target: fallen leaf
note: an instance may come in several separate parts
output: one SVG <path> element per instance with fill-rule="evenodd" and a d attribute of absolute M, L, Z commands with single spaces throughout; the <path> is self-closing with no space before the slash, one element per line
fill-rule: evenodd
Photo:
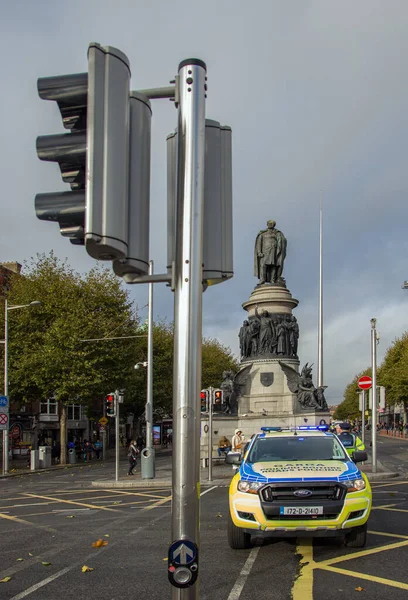
<path fill-rule="evenodd" d="M 168 561 L 168 557 L 166 557 L 161 560 L 165 561 Z"/>
<path fill-rule="evenodd" d="M 75 518 L 75 515 L 69 515 L 65 518 L 71 518 L 69 519 Z"/>
<path fill-rule="evenodd" d="M 98 539 L 96 542 L 92 543 L 92 547 L 99 548 L 103 546 L 107 546 L 108 544 L 108 542 L 101 539 Z"/>
<path fill-rule="evenodd" d="M 33 554 L 29 552 L 28 554 L 29 556 L 33 556 Z"/>
<path fill-rule="evenodd" d="M 105 534 L 104 537 L 108 537 L 109 539 L 110 535 L 111 534 Z"/>
<path fill-rule="evenodd" d="M 88 572 L 90 572 L 94 570 L 94 568 L 89 567 L 85 565 L 83 566 L 82 567 L 82 571 L 83 573 Z"/>
<path fill-rule="evenodd" d="M 359 592 L 365 591 L 364 590 L 364 588 L 360 586 L 359 586 L 354 589 Z"/>
<path fill-rule="evenodd" d="M 113 502 L 114 505 L 120 504 L 120 502 L 118 501 Z"/>
<path fill-rule="evenodd" d="M 48 562 L 42 562 L 43 567 L 44 566 L 49 566 L 53 564 L 49 562 Z"/>
<path fill-rule="evenodd" d="M 16 560 L 18 561 L 22 561 L 25 559 L 21 558 L 17 558 Z"/>
<path fill-rule="evenodd" d="M 221 518 L 223 515 L 221 513 L 217 513 L 216 517 L 219 518 Z"/>
<path fill-rule="evenodd" d="M 10 581 L 11 579 L 11 578 L 9 575 L 8 577 L 4 577 L 4 578 L 0 580 L 0 583 L 6 583 Z"/>

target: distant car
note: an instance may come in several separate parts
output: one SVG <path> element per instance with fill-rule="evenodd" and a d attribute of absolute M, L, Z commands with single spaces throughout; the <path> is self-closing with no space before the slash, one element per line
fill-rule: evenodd
<path fill-rule="evenodd" d="M 357 450 L 351 458 L 337 436 L 327 431 L 327 426 L 312 427 L 304 426 L 289 431 L 279 428 L 263 427 L 261 433 L 257 434 L 243 458 L 238 454 L 229 453 L 225 462 L 241 466 L 232 479 L 229 490 L 229 502 L 230 514 L 228 526 L 228 542 L 232 549 L 243 549 L 251 546 L 251 535 L 266 537 L 341 537 L 349 547 L 364 547 L 366 543 L 367 524 L 372 504 L 372 491 L 366 475 L 359 470 L 355 463 L 367 460 L 366 452 Z"/>

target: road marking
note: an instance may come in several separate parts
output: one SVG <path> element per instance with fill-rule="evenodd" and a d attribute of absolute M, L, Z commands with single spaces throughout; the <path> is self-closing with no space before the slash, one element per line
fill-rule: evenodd
<path fill-rule="evenodd" d="M 142 509 L 141 508 L 142 513 L 143 511 L 147 511 L 160 506 L 170 501 L 171 501 L 171 495 L 170 495 L 154 503 L 153 504 Z"/>
<path fill-rule="evenodd" d="M 401 539 L 407 539 L 408 541 L 408 536 L 397 534 L 383 532 L 373 531 L 368 531 L 369 534 L 376 535 L 384 536 L 389 537 L 393 537 Z"/>
<path fill-rule="evenodd" d="M 408 584 L 388 579 L 366 574 L 359 572 L 350 571 L 345 569 L 335 567 L 327 566 L 317 567 L 324 570 L 357 578 L 357 579 L 371 581 L 394 587 L 401 589 L 408 590 Z"/>
<path fill-rule="evenodd" d="M 17 517 L 9 515 L 4 513 L 0 513 L 0 518 L 17 522 L 22 524 L 29 525 L 36 528 L 43 529 L 54 532 L 58 531 L 57 530 L 53 528 L 48 527 L 48 526 L 36 524 Z"/>
<path fill-rule="evenodd" d="M 385 506 L 378 507 L 374 507 L 379 510 L 391 511 L 398 512 L 408 513 L 408 509 L 403 509 L 393 508 L 390 506 L 396 506 L 395 504 L 393 505 L 389 505 L 389 507 Z"/>
<path fill-rule="evenodd" d="M 395 481 L 391 483 L 387 483 L 373 484 L 372 485 L 373 490 L 378 488 L 381 487 L 389 487 L 395 485 L 397 485 L 408 484 L 408 481 Z"/>
<path fill-rule="evenodd" d="M 59 502 L 73 505 L 82 506 L 89 508 L 101 510 L 117 512 L 116 509 L 109 508 L 105 507 L 101 507 L 90 504 L 78 502 L 70 500 L 58 499 L 59 498 L 38 495 L 26 493 L 24 495 L 28 497 L 38 498 L 47 500 L 51 500 Z"/>
<path fill-rule="evenodd" d="M 378 547 L 360 551 L 346 555 L 340 556 L 322 561 L 316 562 L 316 568 L 320 568 L 338 563 L 344 561 L 353 560 L 357 558 L 369 556 L 375 554 L 389 550 L 408 546 L 408 540 L 405 541 L 397 542 L 383 546 Z"/>
<path fill-rule="evenodd" d="M 30 594 L 34 592 L 61 576 L 70 571 L 73 567 L 66 567 L 53 575 L 41 581 L 22 592 L 11 598 L 10 600 L 21 600 Z"/>
<path fill-rule="evenodd" d="M 139 492 L 135 492 L 119 491 L 121 492 L 116 492 L 118 495 L 121 494 L 146 497 L 155 498 L 159 499 L 164 497 L 161 495 L 155 494 L 151 494 Z M 167 494 L 168 490 L 162 490 Z M 110 492 L 112 491 L 113 493 L 113 490 L 105 490 Z"/>
<path fill-rule="evenodd" d="M 372 510 L 389 509 L 387 508 L 393 507 L 398 505 L 395 503 L 392 504 L 389 504 L 377 506 L 372 506 Z"/>
<path fill-rule="evenodd" d="M 300 555 L 299 572 L 292 589 L 292 600 L 313 600 L 313 572 L 315 564 L 313 557 L 313 539 L 304 539 L 297 542 L 296 554 Z"/>
<path fill-rule="evenodd" d="M 237 579 L 235 584 L 230 593 L 227 600 L 238 600 L 240 597 L 245 584 L 248 577 L 259 552 L 260 546 L 252 548 L 252 549 Z M 204 494 L 214 488 L 209 489 L 202 493 Z"/>
<path fill-rule="evenodd" d="M 219 486 L 214 486 L 208 489 L 203 492 L 200 493 L 200 497 L 213 490 L 217 488 Z"/>

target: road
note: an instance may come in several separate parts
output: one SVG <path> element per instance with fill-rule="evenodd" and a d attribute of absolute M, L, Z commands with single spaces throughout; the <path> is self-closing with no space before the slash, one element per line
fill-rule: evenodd
<path fill-rule="evenodd" d="M 170 489 L 147 489 L 142 487 L 129 489 L 92 488 L 91 481 L 113 470 L 113 465 L 91 464 L 78 468 L 4 479 L 0 479 L 0 534 L 2 542 L 0 578 L 12 577 L 7 583 L 0 583 L 0 599 L 5 600 L 56 600 L 62 596 L 65 600 L 161 600 L 172 597 L 166 571 L 166 558 L 170 534 Z M 374 482 L 374 509 L 370 518 L 368 544 L 362 551 L 339 547 L 333 542 L 317 540 L 312 544 L 307 540 L 273 541 L 257 545 L 250 550 L 234 551 L 229 548 L 226 537 L 228 498 L 228 484 L 201 486 L 200 600 L 250 600 L 254 599 L 295 600 L 338 599 L 339 595 L 352 598 L 362 588 L 366 598 L 383 600 L 384 594 L 392 593 L 394 600 L 407 599 L 408 575 L 405 565 L 408 559 L 408 477 Z M 109 543 L 96 549 L 91 545 L 99 539 Z M 84 566 L 90 567 L 93 571 L 81 572 Z"/>
<path fill-rule="evenodd" d="M 408 475 L 408 440 L 404 439 L 385 436 L 378 436 L 377 441 L 378 447 L 377 454 L 378 458 L 387 470 L 397 472 Z"/>

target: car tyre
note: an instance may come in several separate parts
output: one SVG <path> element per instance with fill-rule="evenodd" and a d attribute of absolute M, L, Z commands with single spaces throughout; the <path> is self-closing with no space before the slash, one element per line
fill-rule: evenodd
<path fill-rule="evenodd" d="M 237 527 L 233 522 L 230 513 L 229 515 L 227 532 L 228 534 L 228 540 L 229 546 L 233 549 L 247 549 L 251 547 L 251 534 L 247 533 L 241 528 Z"/>
<path fill-rule="evenodd" d="M 353 548 L 361 548 L 365 547 L 366 543 L 367 533 L 367 524 L 354 528 L 347 534 L 346 539 L 346 546 Z"/>

